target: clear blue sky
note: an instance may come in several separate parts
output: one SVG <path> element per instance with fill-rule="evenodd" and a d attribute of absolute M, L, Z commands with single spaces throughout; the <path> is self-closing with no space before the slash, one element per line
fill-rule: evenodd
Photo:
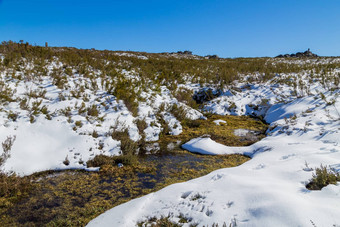
<path fill-rule="evenodd" d="M 290 53 L 298 51 L 303 51 L 310 47 L 313 52 L 325 56 L 340 56 L 340 0 L 334 0 L 204 0 L 144 0 L 98 0 L 94 1 L 82 0 L 0 0 L 0 41 L 15 41 L 24 40 L 33 44 L 42 45 L 46 42 L 51 46 L 72 46 L 80 48 L 90 48 L 116 50 L 126 50 L 156 52 L 169 52 L 181 50 L 190 50 L 199 55 L 216 54 L 222 57 L 240 57 L 273 56 L 283 53 Z"/>

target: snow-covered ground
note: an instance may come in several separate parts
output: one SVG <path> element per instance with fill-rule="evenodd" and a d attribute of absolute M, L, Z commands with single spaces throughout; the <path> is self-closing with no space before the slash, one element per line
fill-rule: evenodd
<path fill-rule="evenodd" d="M 28 80 L 30 81 L 8 78 L 9 71 L 0 72 L 0 91 L 9 94 L 16 101 L 1 104 L 0 111 L 0 143 L 4 142 L 7 137 L 16 137 L 10 152 L 10 156 L 3 166 L 3 171 L 13 171 L 21 175 L 28 175 L 39 171 L 65 169 L 80 169 L 93 170 L 87 168 L 86 161 L 100 154 L 111 156 L 121 154 L 120 141 L 111 137 L 112 130 L 121 131 L 128 130 L 129 138 L 134 141 L 139 141 L 144 133 L 146 141 L 157 141 L 163 129 L 161 124 L 157 118 L 161 116 L 167 124 L 172 135 L 179 135 L 182 131 L 181 123 L 170 113 L 165 109 L 158 114 L 161 104 L 168 108 L 175 104 L 186 109 L 188 117 L 192 119 L 197 119 L 203 116 L 200 112 L 189 107 L 175 99 L 167 87 L 161 86 L 158 94 L 151 89 L 142 92 L 141 96 L 145 101 L 139 101 L 137 116 L 133 116 L 122 100 L 118 100 L 115 96 L 105 91 L 102 79 L 90 80 L 76 73 L 66 77 L 66 81 L 63 90 L 56 86 L 51 75 L 54 71 L 62 70 L 63 64 L 57 61 L 46 64 L 46 75 L 39 77 L 33 77 Z M 134 70 L 128 71 L 123 70 L 121 74 L 126 78 L 133 80 L 139 79 Z M 136 124 L 137 119 L 145 121 L 147 127 L 140 133 Z M 93 107 L 98 111 L 98 116 L 91 116 L 87 111 Z M 24 63 L 25 70 L 33 69 L 33 65 Z M 20 72 L 15 72 L 16 76 L 22 76 Z M 92 71 L 98 76 L 100 72 Z M 4 151 L 0 150 L 0 154 Z"/>
<path fill-rule="evenodd" d="M 251 160 L 238 167 L 217 170 L 205 176 L 190 181 L 169 186 L 157 192 L 150 194 L 113 208 L 90 222 L 88 226 L 135 226 L 137 222 L 145 221 L 153 217 L 167 217 L 177 223 L 182 216 L 191 221 L 182 226 L 189 226 L 196 223 L 200 226 L 213 224 L 237 226 L 325 226 L 340 225 L 340 185 L 329 185 L 320 191 L 309 191 L 305 187 L 312 175 L 312 169 L 324 164 L 340 172 L 340 89 L 331 79 L 339 77 L 339 68 L 326 75 L 302 71 L 301 73 L 279 74 L 269 81 L 249 83 L 249 78 L 260 75 L 240 75 L 240 80 L 225 88 L 220 96 L 205 104 L 202 110 L 217 114 L 252 115 L 263 117 L 270 125 L 266 138 L 248 147 L 227 147 L 208 138 L 195 138 L 183 145 L 184 148 L 193 152 L 212 155 L 239 153 L 251 156 Z M 127 130 L 130 138 L 135 141 L 141 140 L 143 134 L 146 141 L 157 141 L 163 128 L 162 124 L 166 123 L 170 134 L 179 135 L 182 131 L 181 123 L 168 108 L 175 105 L 186 110 L 186 117 L 193 119 L 203 118 L 203 114 L 178 101 L 167 86 L 156 87 L 151 81 L 146 81 L 144 90 L 136 89 L 142 99 L 138 101 L 138 111 L 137 116 L 131 113 L 124 102 L 116 98 L 107 88 L 109 79 L 103 79 L 99 70 L 87 69 L 93 77 L 78 74 L 75 69 L 68 74 L 62 89 L 56 81 L 66 75 L 66 68 L 56 59 L 44 66 L 39 75 L 21 75 L 23 71 L 30 72 L 35 70 L 33 63 L 22 59 L 24 69 L 17 70 L 13 74 L 10 69 L 0 72 L 0 87 L 1 95 L 7 94 L 16 101 L 3 101 L 0 110 L 0 142 L 4 142 L 9 135 L 16 138 L 10 152 L 11 156 L 2 167 L 5 171 L 13 171 L 22 175 L 28 175 L 38 171 L 70 168 L 87 169 L 86 161 L 98 154 L 113 155 L 121 155 L 120 141 L 111 137 L 112 131 Z M 291 64 L 310 64 L 321 65 L 340 61 L 336 58 L 332 59 L 290 61 Z M 122 70 L 118 73 L 128 81 L 137 81 L 141 79 L 134 69 L 130 71 Z M 189 83 L 176 85 L 195 91 L 214 86 Z M 142 132 L 138 130 L 137 120 L 145 121 L 146 127 Z M 238 135 L 246 134 L 246 130 L 238 129 L 234 133 Z M 98 111 L 98 116 L 91 112 L 93 107 Z M 135 55 L 135 57 L 145 59 L 145 55 Z M 133 56 L 131 54 L 117 53 L 117 55 Z M 217 120 L 216 124 L 229 124 Z M 1 97 L 0 102 L 8 97 Z"/>
<path fill-rule="evenodd" d="M 266 138 L 248 147 L 228 147 L 217 143 L 208 138 L 200 138 L 194 139 L 183 145 L 185 149 L 204 154 L 221 154 L 240 153 L 249 155 L 253 159 L 237 167 L 217 170 L 207 175 L 190 181 L 169 186 L 157 192 L 138 198 L 109 210 L 90 222 L 87 226 L 135 226 L 137 222 L 142 222 L 154 217 L 158 218 L 167 217 L 174 222 L 178 222 L 182 216 L 190 221 L 182 226 L 189 226 L 195 223 L 199 226 L 217 224 L 221 226 L 225 223 L 229 226 L 340 226 L 340 185 L 328 185 L 320 191 L 311 191 L 305 188 L 312 176 L 312 169 L 323 164 L 340 171 L 340 105 L 339 88 L 328 91 L 318 83 L 310 84 L 308 94 L 297 96 L 291 96 L 292 88 L 286 85 L 269 83 L 255 85 L 234 94 L 229 93 L 208 103 L 205 108 L 213 112 L 221 114 L 261 114 L 270 125 Z M 228 108 L 231 103 L 235 104 L 232 109 Z M 307 79 L 303 76 L 295 75 L 301 79 Z M 260 104 L 254 111 L 254 104 Z M 319 93 L 323 93 L 325 97 L 321 98 Z"/>

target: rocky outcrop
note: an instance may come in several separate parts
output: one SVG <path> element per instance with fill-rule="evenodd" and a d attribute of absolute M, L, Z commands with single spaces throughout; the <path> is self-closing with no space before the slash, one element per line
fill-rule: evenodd
<path fill-rule="evenodd" d="M 302 52 L 298 52 L 294 54 L 290 54 L 280 55 L 276 56 L 276 58 L 286 58 L 290 57 L 295 58 L 310 58 L 317 57 L 319 56 L 315 54 L 310 51 L 310 49 L 306 50 L 308 51 Z"/>
<path fill-rule="evenodd" d="M 207 55 L 203 58 L 208 59 L 218 59 L 219 58 L 218 55 Z"/>

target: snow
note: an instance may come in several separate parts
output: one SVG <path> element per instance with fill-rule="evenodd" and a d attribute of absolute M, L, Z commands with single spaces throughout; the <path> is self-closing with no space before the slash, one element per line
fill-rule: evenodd
<path fill-rule="evenodd" d="M 108 94 L 102 86 L 100 77 L 96 81 L 98 89 L 90 90 L 91 81 L 83 75 L 75 74 L 67 77 L 67 84 L 63 90 L 53 84 L 53 79 L 50 75 L 54 69 L 63 69 L 63 64 L 56 59 L 46 64 L 47 74 L 43 76 L 26 80 L 8 79 L 6 70 L 0 73 L 0 81 L 13 90 L 13 98 L 20 101 L 3 103 L 0 109 L 0 142 L 4 141 L 8 136 L 17 136 L 10 153 L 11 155 L 3 167 L 3 171 L 13 171 L 20 175 L 29 175 L 37 171 L 68 169 L 87 169 L 86 162 L 99 154 L 113 156 L 121 154 L 120 142 L 111 137 L 112 130 L 121 131 L 127 130 L 131 140 L 137 141 L 142 138 L 141 134 L 145 133 L 145 141 L 157 141 L 163 129 L 159 117 L 163 119 L 168 126 L 172 135 L 179 135 L 182 131 L 182 127 L 179 121 L 171 114 L 166 111 L 158 112 L 161 105 L 168 107 L 174 104 L 182 105 L 186 108 L 188 116 L 193 119 L 201 118 L 203 114 L 183 104 L 173 97 L 169 89 L 165 86 L 160 87 L 160 92 L 156 93 L 151 89 L 143 91 L 141 95 L 146 101 L 139 103 L 138 116 L 133 116 L 122 100 L 117 100 L 115 96 Z M 34 115 L 32 122 L 30 117 L 33 111 L 31 109 L 35 104 L 41 102 L 39 108 L 46 106 L 51 119 L 47 120 L 47 116 L 40 112 Z M 122 70 L 122 74 L 127 78 L 135 81 L 141 80 L 133 68 L 131 71 Z M 88 116 L 85 110 L 94 105 L 100 113 L 98 117 Z M 137 119 L 145 121 L 148 127 L 140 133 L 136 124 Z M 35 92 L 45 92 L 44 96 L 33 98 L 26 95 Z M 21 99 L 27 99 L 27 109 L 23 108 L 19 105 Z M 77 92 L 82 85 L 84 89 L 82 95 L 87 97 L 72 95 Z M 24 66 L 28 69 L 34 69 L 34 64 L 27 61 Z M 8 116 L 11 112 L 17 114 L 17 120 L 11 120 Z M 81 108 L 85 109 L 83 114 L 78 112 Z M 64 164 L 65 159 L 69 160 L 69 165 Z M 97 136 L 92 136 L 92 132 L 96 132 Z M 97 75 L 101 72 L 92 72 Z"/>
<path fill-rule="evenodd" d="M 291 97 L 281 101 L 289 91 L 289 87 L 281 85 L 271 91 L 272 84 L 259 85 L 231 96 L 222 96 L 205 105 L 212 112 L 224 114 L 261 114 L 270 125 L 266 138 L 248 147 L 229 147 L 203 137 L 193 139 L 181 146 L 189 151 L 207 155 L 219 155 L 236 153 L 245 154 L 253 158 L 249 161 L 236 167 L 217 170 L 205 176 L 185 182 L 171 185 L 161 190 L 133 200 L 113 208 L 91 221 L 87 226 L 135 226 L 137 222 L 145 221 L 153 217 L 168 217 L 175 222 L 179 220 L 178 216 L 183 216 L 192 221 L 182 225 L 187 227 L 196 222 L 200 227 L 214 224 L 233 226 L 340 226 L 340 184 L 327 186 L 319 191 L 311 191 L 305 188 L 312 176 L 312 169 L 324 165 L 331 166 L 340 172 L 340 116 L 338 110 L 340 110 L 339 89 L 332 92 L 322 91 L 322 86 L 314 86 L 310 94 L 302 97 Z M 269 105 L 264 103 L 261 111 L 246 108 L 252 103 L 260 103 L 263 98 L 269 99 Z M 329 105 L 317 95 L 320 91 L 325 92 L 328 100 L 336 100 L 334 104 Z M 236 107 L 232 112 L 224 107 L 229 105 L 231 101 L 235 101 Z"/>
<path fill-rule="evenodd" d="M 231 147 L 220 144 L 214 141 L 209 138 L 199 137 L 201 138 L 197 138 L 193 139 L 186 143 L 182 145 L 182 148 L 194 153 L 197 153 L 205 155 L 217 155 L 238 154 L 242 154 L 250 156 L 254 155 L 252 154 L 261 150 L 265 150 L 268 148 L 264 147 L 258 147 L 258 143 L 248 147 Z"/>
<path fill-rule="evenodd" d="M 312 169 L 323 164 L 340 171 L 340 91 L 338 85 L 328 83 L 326 87 L 319 78 L 310 78 L 307 72 L 276 75 L 271 81 L 250 84 L 240 76 L 240 80 L 225 89 L 220 97 L 214 99 L 204 105 L 204 110 L 216 114 L 249 115 L 261 117 L 270 124 L 266 138 L 248 147 L 229 147 L 218 143 L 209 138 L 194 138 L 182 146 L 189 151 L 206 155 L 242 154 L 250 156 L 251 160 L 237 167 L 217 170 L 205 176 L 185 182 L 171 185 L 157 192 L 129 201 L 106 212 L 90 222 L 88 226 L 135 226 L 137 222 L 153 217 L 169 216 L 172 221 L 178 221 L 180 215 L 193 221 L 182 226 L 197 223 L 200 227 L 218 223 L 221 227 L 224 222 L 229 226 L 327 226 L 340 225 L 340 185 L 329 185 L 318 191 L 308 191 L 305 186 L 312 176 Z M 54 68 L 62 70 L 63 64 L 56 59 L 46 66 L 46 75 L 25 80 L 8 79 L 9 72 L 1 72 L 0 79 L 5 85 L 13 90 L 13 98 L 20 100 L 29 92 L 44 89 L 46 93 L 45 97 L 29 98 L 26 105 L 31 108 L 36 103 L 41 101 L 40 107 L 46 105 L 51 116 L 49 121 L 44 114 L 34 115 L 34 121 L 30 122 L 30 110 L 21 109 L 19 102 L 3 104 L 0 110 L 0 142 L 4 142 L 7 136 L 17 136 L 10 153 L 11 157 L 6 161 L 3 167 L 4 171 L 13 171 L 21 175 L 28 175 L 38 171 L 66 169 L 83 169 L 96 172 L 99 168 L 87 168 L 86 161 L 98 154 L 113 155 L 121 155 L 120 142 L 111 138 L 112 129 L 120 131 L 127 129 L 131 140 L 138 141 L 144 132 L 146 141 L 157 141 L 162 130 L 160 117 L 169 125 L 171 135 L 180 135 L 183 129 L 179 121 L 166 109 L 175 104 L 186 109 L 187 117 L 191 119 L 204 118 L 203 114 L 178 101 L 165 85 L 153 90 L 151 81 L 148 89 L 141 91 L 141 96 L 145 101 L 139 102 L 138 116 L 133 116 L 122 101 L 104 91 L 100 79 L 95 80 L 99 88 L 94 91 L 88 88 L 92 82 L 83 75 L 75 74 L 67 78 L 67 88 L 61 89 L 54 85 L 50 75 Z M 100 112 L 100 116 L 95 117 L 77 113 L 83 102 L 86 108 L 95 105 Z M 135 70 L 119 72 L 131 80 L 141 80 Z M 190 83 L 177 85 L 197 91 L 206 85 Z M 137 119 L 146 121 L 147 128 L 140 133 L 135 123 Z M 314 61 L 310 60 L 309 64 L 326 64 L 340 59 L 321 59 Z M 80 86 L 84 86 L 85 97 L 77 97 L 69 94 L 76 91 Z M 129 53 L 115 53 L 119 55 L 147 59 L 146 56 Z M 23 59 L 26 69 L 33 70 L 34 64 Z M 159 143 L 153 143 L 149 151 L 160 149 Z M 243 129 L 237 129 L 234 134 L 242 136 L 246 133 Z M 304 60 L 290 60 L 290 64 L 304 64 Z M 17 120 L 12 120 L 7 116 L 11 113 L 17 113 Z M 299 81 L 295 87 L 288 83 L 282 83 L 286 80 L 290 82 Z M 76 127 L 75 122 L 81 122 L 82 127 Z M 98 137 L 90 135 L 94 131 L 98 132 Z M 63 163 L 65 159 L 69 160 L 69 166 Z M 226 123 L 217 119 L 216 124 Z M 260 75 L 244 75 L 244 78 Z M 170 149 L 177 144 L 168 144 Z M 94 76 L 101 72 L 92 71 Z"/>
<path fill-rule="evenodd" d="M 228 123 L 227 122 L 223 120 L 219 119 L 220 120 L 214 120 L 213 122 L 217 125 L 221 125 L 221 123 L 224 124 Z"/>
<path fill-rule="evenodd" d="M 22 175 L 31 174 L 38 171 L 42 171 L 50 169 L 59 169 L 74 168 L 83 169 L 86 167 L 78 162 L 80 161 L 89 159 L 91 154 L 89 151 L 90 147 L 95 146 L 95 142 L 87 137 L 85 136 L 80 136 L 64 124 L 55 120 L 49 121 L 45 119 L 40 119 L 36 124 L 32 124 L 24 122 L 18 122 L 20 125 L 20 129 L 9 129 L 3 126 L 0 127 L 0 135 L 16 136 L 16 139 L 11 150 L 11 156 L 5 163 L 4 168 L 8 170 L 12 170 Z M 64 165 L 63 162 L 67 158 L 70 162 L 69 166 Z M 1 141 L 5 141 L 5 137 L 2 136 Z"/>

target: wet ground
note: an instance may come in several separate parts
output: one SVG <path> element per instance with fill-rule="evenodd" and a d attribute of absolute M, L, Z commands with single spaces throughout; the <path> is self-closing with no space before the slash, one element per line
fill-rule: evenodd
<path fill-rule="evenodd" d="M 199 120 L 185 125 L 183 133 L 179 136 L 163 136 L 160 141 L 160 150 L 151 154 L 139 156 L 135 163 L 121 167 L 114 165 L 103 165 L 99 172 L 89 172 L 78 170 L 56 171 L 48 171 L 37 173 L 29 177 L 33 185 L 33 190 L 25 197 L 15 204 L 0 205 L 0 220 L 1 226 L 83 226 L 98 215 L 113 207 L 130 200 L 158 190 L 171 184 L 185 181 L 205 175 L 215 170 L 240 165 L 251 158 L 241 155 L 210 156 L 195 154 L 180 149 L 180 144 L 203 134 L 210 134 L 211 138 L 226 145 L 237 145 L 242 146 L 251 144 L 263 138 L 266 130 L 266 125 L 256 120 L 248 118 L 231 116 L 213 116 L 207 121 Z M 221 120 L 227 122 L 218 126 L 212 121 Z M 174 144 L 171 149 L 167 149 L 170 143 Z"/>

